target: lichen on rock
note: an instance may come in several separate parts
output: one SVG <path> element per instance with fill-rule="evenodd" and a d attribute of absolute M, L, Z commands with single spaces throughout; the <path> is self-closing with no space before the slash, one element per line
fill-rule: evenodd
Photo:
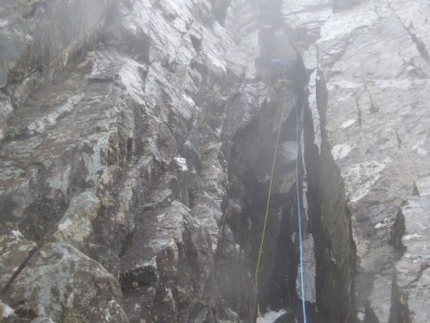
<path fill-rule="evenodd" d="M 41 317 L 46 317 L 56 321 L 66 322 L 78 317 L 83 322 L 106 322 L 110 321 L 121 322 L 128 322 L 126 317 L 121 307 L 122 301 L 122 294 L 118 282 L 98 263 L 84 255 L 76 249 L 65 243 L 48 243 L 38 250 L 34 256 L 30 259 L 18 277 L 11 285 L 7 291 L 5 299 L 8 304 L 21 304 L 15 307 L 15 312 L 21 316 L 30 318 Z"/>

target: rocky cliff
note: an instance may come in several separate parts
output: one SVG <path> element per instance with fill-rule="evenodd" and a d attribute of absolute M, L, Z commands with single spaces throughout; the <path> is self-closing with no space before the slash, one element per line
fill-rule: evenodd
<path fill-rule="evenodd" d="M 326 93 L 325 110 L 325 130 L 332 154 L 341 171 L 352 220 L 358 259 L 356 288 L 358 317 L 363 322 L 427 322 L 430 317 L 425 305 L 428 294 L 425 287 L 428 280 L 428 225 L 426 208 L 428 204 L 429 178 L 429 114 L 426 106 L 429 84 L 429 58 L 428 49 L 430 44 L 428 19 L 430 12 L 429 4 L 425 1 L 341 1 L 334 1 L 333 8 L 330 1 L 286 1 L 284 9 L 287 21 L 296 32 L 296 44 L 300 44 L 307 66 L 317 69 L 310 81 L 310 85 L 323 80 Z M 311 93 L 310 102 L 321 102 L 319 96 Z"/>
<path fill-rule="evenodd" d="M 428 126 L 425 108 L 428 60 L 426 32 L 429 7 L 423 0 L 407 6 L 394 0 L 381 4 L 371 1 L 218 0 L 18 1 L 3 0 L 0 9 L 0 314 L 4 322 L 197 322 L 255 322 L 258 310 L 288 310 L 279 321 L 303 320 L 303 304 L 308 322 L 427 322 L 424 297 L 428 265 L 425 211 L 428 207 Z M 285 60 L 294 67 L 287 72 L 272 65 Z"/>

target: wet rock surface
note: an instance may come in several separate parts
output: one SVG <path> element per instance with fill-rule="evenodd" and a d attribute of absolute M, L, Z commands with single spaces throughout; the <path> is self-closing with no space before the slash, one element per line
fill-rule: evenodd
<path fill-rule="evenodd" d="M 258 38 L 249 39 L 253 49 L 244 53 L 235 29 L 245 35 L 244 20 L 254 21 L 252 5 L 241 12 L 240 2 L 233 3 L 229 12 L 230 1 L 213 2 L 201 0 L 182 3 L 141 1 L 49 3 L 42 1 L 26 4 L 7 2 L 1 10 L 2 48 L 0 121 L 1 155 L 0 201 L 1 217 L 0 233 L 5 237 L 15 234 L 21 240 L 2 244 L 2 300 L 15 311 L 9 321 L 96 322 L 198 322 L 222 319 L 232 322 L 249 321 L 253 318 L 252 286 L 243 288 L 245 301 L 238 304 L 227 304 L 219 290 L 215 263 L 228 185 L 228 163 L 221 138 L 232 139 L 236 125 L 232 125 L 227 135 L 222 134 L 227 104 L 240 91 L 248 63 L 245 59 L 258 57 Z M 230 260 L 243 252 L 235 240 L 224 239 L 224 246 L 234 250 Z M 249 108 L 245 105 L 229 105 L 240 117 Z M 264 85 L 254 100 L 262 103 L 265 94 Z M 39 271 L 47 272 L 52 281 L 48 283 Z"/>
<path fill-rule="evenodd" d="M 19 279 L 15 280 L 5 294 L 5 300 L 8 304 L 12 304 L 15 312 L 19 317 L 29 319 L 46 317 L 55 321 L 68 322 L 80 321 L 85 322 L 97 322 L 105 321 L 128 322 L 127 318 L 121 307 L 122 303 L 122 296 L 119 284 L 101 265 L 87 257 L 76 249 L 64 243 L 56 243 L 54 244 L 47 244 L 39 250 L 28 262 L 19 275 Z"/>
<path fill-rule="evenodd" d="M 330 2 L 321 0 L 318 15 L 310 15 L 317 3 L 295 4 L 286 1 L 285 11 L 303 49 L 306 67 L 320 69 L 315 79 L 324 78 L 326 91 L 326 130 L 333 157 L 341 170 L 353 222 L 353 229 L 359 258 L 356 288 L 359 319 L 366 322 L 427 322 L 426 311 L 419 306 L 421 302 L 416 295 L 422 293 L 420 285 L 421 273 L 425 282 L 425 260 L 423 254 L 427 242 L 423 235 L 416 232 L 427 229 L 426 212 L 419 205 L 425 205 L 428 171 L 428 113 L 423 103 L 428 98 L 428 23 L 429 7 L 426 1 L 405 2 L 389 1 L 382 3 L 374 1 L 334 1 L 332 14 Z M 412 258 L 418 259 L 414 267 Z M 420 222 L 420 229 L 414 226 Z"/>
<path fill-rule="evenodd" d="M 427 19 L 430 9 L 425 1 L 327 1 L 188 0 L 180 2 L 139 0 L 109 1 L 4 1 L 0 9 L 0 90 L 0 316 L 6 322 L 253 322 L 258 302 L 262 309 L 289 310 L 279 321 L 302 320 L 301 297 L 306 299 L 309 320 L 317 322 L 357 322 L 377 322 L 428 322 L 425 305 L 429 266 L 426 212 L 429 208 L 428 115 L 429 36 Z M 305 295 L 301 295 L 297 212 L 303 216 Z M 274 71 L 270 61 L 282 59 L 294 62 L 293 73 Z M 262 253 L 259 249 L 263 229 L 267 229 Z M 255 270 L 260 252 L 263 265 Z M 270 206 L 266 205 L 270 188 L 272 193 Z M 272 164 L 276 176 L 271 181 Z"/>
<path fill-rule="evenodd" d="M 48 3 L 42 0 L 26 1 L 6 1 L 2 3 L 0 14 L 1 39 L 0 44 L 0 56 L 2 61 L 0 69 L 0 88 L 5 88 L 13 102 L 19 105 L 23 104 L 31 91 L 46 78 L 51 79 L 67 65 L 78 53 L 83 51 L 90 43 L 94 43 L 97 35 L 103 26 L 108 11 L 112 9 L 113 1 L 96 1 L 89 4 L 84 1 L 75 0 L 66 2 L 56 1 Z"/>

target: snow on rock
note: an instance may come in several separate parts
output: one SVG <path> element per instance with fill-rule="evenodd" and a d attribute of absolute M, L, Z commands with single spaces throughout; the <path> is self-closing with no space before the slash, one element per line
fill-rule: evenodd
<path fill-rule="evenodd" d="M 14 314 L 14 310 L 9 306 L 1 301 L 0 302 L 0 319 L 4 319 L 9 317 L 13 315 Z"/>
<path fill-rule="evenodd" d="M 281 310 L 277 312 L 273 311 L 266 312 L 262 317 L 258 317 L 256 323 L 274 323 L 277 318 L 286 313 L 286 311 L 285 310 Z"/>
<path fill-rule="evenodd" d="M 351 152 L 353 148 L 348 144 L 338 144 L 340 145 L 335 145 L 332 149 L 332 154 L 335 160 L 345 158 Z"/>
<path fill-rule="evenodd" d="M 377 161 L 369 161 L 371 162 L 366 162 L 354 164 L 350 166 L 342 172 L 342 177 L 345 179 L 346 191 L 350 198 L 352 202 L 356 202 L 368 194 L 372 187 L 381 176 L 381 172 L 385 169 L 386 165 Z"/>

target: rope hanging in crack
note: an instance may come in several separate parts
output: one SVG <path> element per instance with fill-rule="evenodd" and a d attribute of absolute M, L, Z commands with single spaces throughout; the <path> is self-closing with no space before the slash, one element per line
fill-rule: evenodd
<path fill-rule="evenodd" d="M 307 323 L 306 304 L 306 299 L 304 281 L 305 283 L 304 274 L 304 265 L 303 261 L 304 255 L 303 244 L 302 221 L 301 206 L 299 178 L 300 180 L 300 165 L 299 161 L 301 160 L 300 137 L 300 115 L 298 107 L 297 108 L 297 101 L 295 105 L 296 123 L 296 141 L 297 145 L 296 168 L 296 188 L 297 210 L 298 223 L 299 239 L 299 248 L 300 252 L 299 256 L 300 260 L 300 280 L 302 301 L 303 321 L 305 323 Z"/>
<path fill-rule="evenodd" d="M 296 142 L 297 146 L 296 167 L 296 188 L 297 210 L 299 238 L 300 262 L 300 279 L 302 299 L 303 322 L 307 323 L 306 302 L 304 271 L 304 264 L 303 260 L 304 256 L 303 244 L 302 221 L 300 191 L 300 162 L 301 158 L 300 139 L 300 113 L 296 102 L 295 107 L 296 121 L 295 119 L 296 127 Z M 255 285 L 258 292 L 259 285 L 259 273 L 267 225 L 269 210 L 270 206 L 276 160 L 280 138 L 281 127 L 285 112 L 287 96 L 286 95 L 282 105 L 281 116 L 279 120 L 278 130 L 270 177 L 269 188 L 264 219 L 262 235 L 258 255 L 255 273 Z M 260 305 L 257 301 L 257 313 L 258 317 L 262 317 L 262 313 L 260 309 Z"/>
<path fill-rule="evenodd" d="M 276 141 L 274 154 L 272 164 L 271 173 L 270 177 L 269 188 L 264 219 L 261 241 L 258 254 L 257 262 L 255 272 L 255 285 L 258 292 L 259 281 L 258 279 L 261 260 L 262 253 L 263 249 L 268 217 L 272 191 L 274 173 L 275 169 L 277 153 L 278 153 L 278 148 L 280 137 L 282 121 L 284 117 L 285 109 L 285 104 L 287 99 L 286 95 L 282 105 L 281 115 L 279 121 L 277 137 Z M 262 316 L 259 303 L 257 301 L 257 312 L 258 318 Z"/>

